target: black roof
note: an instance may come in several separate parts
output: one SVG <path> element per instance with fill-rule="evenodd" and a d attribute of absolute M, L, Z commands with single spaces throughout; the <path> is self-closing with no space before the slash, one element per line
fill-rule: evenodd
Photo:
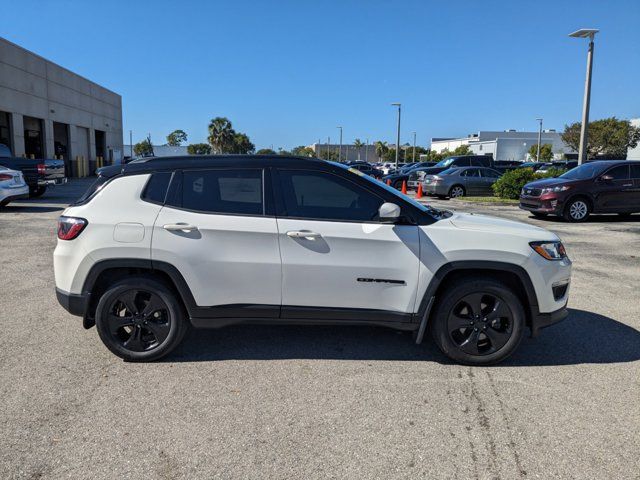
<path fill-rule="evenodd" d="M 278 155 L 188 155 L 184 156 L 152 157 L 143 158 L 125 165 L 116 165 L 100 169 L 100 174 L 109 177 L 119 174 L 134 174 L 154 171 L 173 170 L 183 168 L 237 167 L 258 167 L 273 166 L 295 168 L 304 167 L 310 165 L 331 167 L 330 163 L 320 159 L 309 157 Z"/>

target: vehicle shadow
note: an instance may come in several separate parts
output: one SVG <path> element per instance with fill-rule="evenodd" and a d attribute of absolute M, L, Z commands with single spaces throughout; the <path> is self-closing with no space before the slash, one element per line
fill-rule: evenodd
<path fill-rule="evenodd" d="M 165 362 L 187 362 L 233 360 L 329 359 L 334 360 L 433 361 L 444 364 L 452 364 L 439 350 L 427 336 L 422 345 L 414 344 L 411 333 L 376 327 L 249 325 L 238 325 L 216 330 L 192 330 L 190 334 L 175 352 L 164 359 Z M 640 332 L 630 327 L 605 316 L 571 308 L 569 317 L 561 323 L 543 330 L 538 338 L 525 338 L 517 351 L 501 366 L 535 366 L 568 365 L 588 363 L 619 363 L 640 360 Z"/>
<path fill-rule="evenodd" d="M 615 214 L 593 214 L 583 223 L 587 224 L 592 223 L 640 223 L 640 215 L 636 214 L 628 216 L 622 216 Z M 544 217 L 536 217 L 530 214 L 529 219 L 537 220 L 542 222 L 557 223 L 569 223 L 561 217 L 551 215 Z"/>

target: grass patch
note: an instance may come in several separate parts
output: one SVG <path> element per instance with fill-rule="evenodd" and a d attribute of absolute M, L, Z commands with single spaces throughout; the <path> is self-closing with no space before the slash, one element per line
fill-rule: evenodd
<path fill-rule="evenodd" d="M 519 205 L 519 199 L 509 199 L 501 198 L 493 196 L 464 196 L 466 197 L 458 198 L 458 200 L 463 201 L 475 203 L 483 203 L 500 204 Z"/>

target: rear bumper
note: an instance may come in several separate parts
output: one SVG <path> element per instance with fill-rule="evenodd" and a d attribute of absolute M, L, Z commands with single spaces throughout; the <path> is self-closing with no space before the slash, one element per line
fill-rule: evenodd
<path fill-rule="evenodd" d="M 550 326 L 559 322 L 563 320 L 567 317 L 569 312 L 565 306 L 558 310 L 552 312 L 546 313 L 538 313 L 537 315 L 533 315 L 531 321 L 531 336 L 536 337 L 541 329 Z"/>
<path fill-rule="evenodd" d="M 62 185 L 67 183 L 68 179 L 66 177 L 62 177 L 60 178 L 56 178 L 50 179 L 46 178 L 40 179 L 38 181 L 38 185 L 40 186 L 57 185 Z"/>
<path fill-rule="evenodd" d="M 56 288 L 56 296 L 59 303 L 63 308 L 73 315 L 84 317 L 89 301 L 89 294 L 72 294 Z"/>

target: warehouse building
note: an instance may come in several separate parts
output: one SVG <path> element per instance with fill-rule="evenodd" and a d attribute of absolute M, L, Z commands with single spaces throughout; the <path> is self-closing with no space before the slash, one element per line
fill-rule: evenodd
<path fill-rule="evenodd" d="M 113 92 L 0 37 L 0 142 L 8 146 L 14 155 L 40 159 L 60 158 L 65 160 L 68 176 L 77 176 L 86 172 L 94 172 L 96 165 L 120 162 L 123 156 L 121 96 Z"/>
<path fill-rule="evenodd" d="M 459 138 L 432 138 L 431 145 L 431 150 L 440 153 L 445 150 L 453 151 L 459 146 L 467 145 L 473 154 L 482 155 L 492 155 L 495 160 L 507 160 L 524 161 L 529 160 L 528 150 L 538 143 L 538 132 L 519 132 L 515 130 L 507 130 L 503 131 L 482 131 Z M 541 144 L 551 144 L 555 159 L 568 158 L 577 158 L 574 151 L 562 141 L 561 134 L 553 130 L 544 130 L 541 135 Z"/>

